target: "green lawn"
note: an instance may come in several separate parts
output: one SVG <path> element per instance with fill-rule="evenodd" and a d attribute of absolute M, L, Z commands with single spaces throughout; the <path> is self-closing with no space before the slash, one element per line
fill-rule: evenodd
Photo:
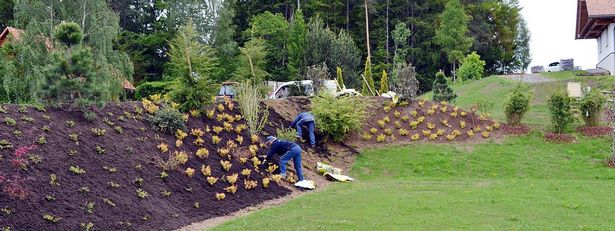
<path fill-rule="evenodd" d="M 500 143 L 470 144 L 422 144 L 367 151 L 361 154 L 353 168 L 351 175 L 357 178 L 356 182 L 335 184 L 317 193 L 308 193 L 281 206 L 262 210 L 248 216 L 231 221 L 219 226 L 216 230 L 460 230 L 615 230 L 612 214 L 615 214 L 615 200 L 609 199 L 615 190 L 615 169 L 607 169 L 603 163 L 610 153 L 609 139 L 588 140 L 580 137 L 578 144 L 560 145 L 544 143 L 540 135 L 536 134 L 525 137 L 510 137 Z"/>
<path fill-rule="evenodd" d="M 542 75 L 553 80 L 552 82 L 544 83 L 527 84 L 533 92 L 533 97 L 529 111 L 523 119 L 523 123 L 539 129 L 548 129 L 550 125 L 550 120 L 547 102 L 550 95 L 557 90 L 565 90 L 568 81 L 576 81 L 580 82 L 585 86 L 590 86 L 596 89 L 605 90 L 612 89 L 615 82 L 615 76 L 605 76 L 583 77 L 576 76 L 575 72 L 569 71 L 564 72 L 544 73 Z M 494 107 L 490 113 L 494 119 L 505 121 L 504 106 L 507 96 L 514 88 L 518 82 L 506 79 L 501 76 L 491 76 L 475 81 L 467 81 L 462 84 L 452 86 L 454 92 L 459 95 L 454 104 L 467 109 L 481 100 L 488 100 L 494 103 Z M 433 93 L 429 92 L 419 97 L 423 99 L 431 99 Z M 575 126 L 581 125 L 578 122 Z"/>

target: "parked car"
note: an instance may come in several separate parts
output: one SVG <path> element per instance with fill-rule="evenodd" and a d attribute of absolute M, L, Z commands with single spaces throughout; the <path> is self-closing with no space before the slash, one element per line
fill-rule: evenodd
<path fill-rule="evenodd" d="M 221 85 L 220 89 L 216 97 L 216 100 L 217 102 L 224 101 L 225 98 L 234 99 L 236 93 L 233 87 L 239 85 L 239 83 L 237 82 L 223 82 Z"/>
<path fill-rule="evenodd" d="M 284 83 L 272 91 L 268 96 L 269 99 L 275 99 L 286 98 L 292 96 L 314 96 L 313 83 L 311 80 L 304 80 L 302 81 L 292 81 Z"/>
<path fill-rule="evenodd" d="M 554 62 L 550 64 L 549 64 L 547 68 L 546 69 L 547 72 L 557 72 L 561 71 L 561 66 L 559 62 Z"/>

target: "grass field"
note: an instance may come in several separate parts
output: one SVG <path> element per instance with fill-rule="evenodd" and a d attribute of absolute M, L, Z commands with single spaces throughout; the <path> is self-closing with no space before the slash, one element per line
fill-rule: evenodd
<path fill-rule="evenodd" d="M 614 230 L 615 226 L 611 216 L 615 211 L 615 201 L 608 198 L 615 189 L 615 169 L 606 168 L 603 161 L 609 156 L 609 141 L 605 139 L 589 140 L 581 138 L 579 143 L 568 145 L 545 144 L 537 134 L 524 137 L 510 137 L 500 143 L 490 143 L 474 145 L 462 145 L 424 144 L 367 151 L 361 154 L 351 173 L 359 181 L 333 185 L 321 192 L 304 195 L 281 206 L 263 210 L 248 216 L 234 220 L 219 226 L 215 230 L 441 230 Z"/>
<path fill-rule="evenodd" d="M 615 77 L 577 77 L 571 72 L 545 74 L 554 82 L 529 85 L 534 94 L 531 108 L 523 122 L 540 130 L 523 137 L 510 137 L 488 143 L 476 144 L 419 144 L 366 151 L 360 154 L 350 174 L 357 178 L 357 182 L 334 184 L 320 192 L 306 194 L 283 205 L 263 210 L 218 226 L 215 230 L 560 230 L 615 230 L 611 214 L 615 214 L 615 201 L 609 198 L 615 190 L 615 169 L 606 168 L 604 161 L 610 156 L 611 139 L 587 139 L 578 135 L 578 143 L 561 145 L 545 143 L 541 133 L 549 127 L 550 122 L 547 106 L 547 99 L 551 92 L 564 88 L 567 81 L 574 80 L 602 89 L 608 89 L 615 81 Z M 504 120 L 503 104 L 507 96 L 517 83 L 498 76 L 494 76 L 452 87 L 459 96 L 455 104 L 467 108 L 482 99 L 488 99 L 495 104 L 491 113 L 497 120 Z M 428 94 L 421 97 L 428 99 L 432 97 Z"/>

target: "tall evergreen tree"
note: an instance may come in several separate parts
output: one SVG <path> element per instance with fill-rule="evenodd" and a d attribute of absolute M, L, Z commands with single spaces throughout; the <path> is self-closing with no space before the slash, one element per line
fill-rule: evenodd
<path fill-rule="evenodd" d="M 526 72 L 528 67 L 532 60 L 530 50 L 530 33 L 527 27 L 526 21 L 520 18 L 516 40 L 515 59 L 518 60 L 520 68 L 522 72 Z"/>
<path fill-rule="evenodd" d="M 178 30 L 175 38 L 169 42 L 170 49 L 168 53 L 170 60 L 165 71 L 169 79 L 176 80 L 177 85 L 170 93 L 173 101 L 180 104 L 180 110 L 186 111 L 194 109 L 202 109 L 202 107 L 211 103 L 212 96 L 214 96 L 217 90 L 212 82 L 212 73 L 215 73 L 218 66 L 218 61 L 215 57 L 215 50 L 209 46 L 202 43 L 200 39 L 200 35 L 190 20 L 187 25 L 183 26 Z"/>
<path fill-rule="evenodd" d="M 252 18 L 250 24 L 250 28 L 243 32 L 245 36 L 254 39 L 258 38 L 264 40 L 267 53 L 267 60 L 266 71 L 269 73 L 272 80 L 278 80 L 283 81 L 288 79 L 288 71 L 286 63 L 288 61 L 287 42 L 289 30 L 289 25 L 288 23 L 282 14 L 274 14 L 267 11 Z"/>
<path fill-rule="evenodd" d="M 385 70 L 384 71 L 383 69 L 381 78 L 381 82 L 380 91 L 379 89 L 380 94 L 387 93 L 389 91 L 389 87 L 388 76 Z"/>
<path fill-rule="evenodd" d="M 266 58 L 267 54 L 263 40 L 256 38 L 258 39 L 253 39 L 245 43 L 244 47 L 240 48 L 241 52 L 240 62 L 235 73 L 235 79 L 242 81 L 246 81 L 252 84 L 259 84 L 266 79 L 270 75 L 266 70 L 265 72 Z"/>
<path fill-rule="evenodd" d="M 401 64 L 405 64 L 407 59 L 408 51 L 408 40 L 412 32 L 407 28 L 407 25 L 403 22 L 399 22 L 401 23 L 396 24 L 395 28 L 392 32 L 393 41 L 395 45 L 394 55 L 393 62 L 393 68 Z M 394 72 L 398 68 L 394 68 L 393 71 L 392 77 L 390 82 L 394 85 L 398 78 L 398 73 Z"/>
<path fill-rule="evenodd" d="M 449 0 L 445 7 L 445 9 L 441 16 L 441 22 L 435 38 L 438 44 L 442 46 L 452 66 L 453 79 L 455 82 L 456 76 L 456 70 L 457 62 L 462 59 L 472 45 L 473 39 L 468 36 L 468 22 L 469 18 L 465 12 L 463 6 L 459 0 Z"/>
<path fill-rule="evenodd" d="M 295 13 L 291 23 L 288 41 L 288 54 L 289 58 L 288 67 L 291 79 L 295 79 L 299 75 L 305 72 L 306 65 L 305 58 L 305 51 L 307 31 L 306 23 L 305 22 L 302 11 L 299 8 Z"/>
<path fill-rule="evenodd" d="M 342 72 L 342 69 L 339 67 L 336 68 L 336 73 L 337 75 L 336 80 L 338 88 L 337 89 L 338 91 L 342 91 L 342 90 L 346 89 Z"/>
<path fill-rule="evenodd" d="M 240 53 L 238 45 L 234 38 L 235 31 L 236 27 L 233 23 L 233 19 L 235 16 L 235 10 L 236 0 L 225 0 L 222 7 L 214 34 L 213 46 L 216 50 L 220 61 L 221 67 L 223 71 L 217 80 L 223 81 L 231 78 L 237 67 L 237 57 Z"/>

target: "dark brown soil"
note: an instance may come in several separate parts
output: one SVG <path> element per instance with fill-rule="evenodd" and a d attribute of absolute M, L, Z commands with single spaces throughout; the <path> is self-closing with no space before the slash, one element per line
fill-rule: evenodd
<path fill-rule="evenodd" d="M 544 137 L 546 142 L 561 144 L 566 144 L 575 143 L 577 139 L 576 138 L 575 136 L 568 134 L 548 133 L 546 133 Z"/>
<path fill-rule="evenodd" d="M 584 126 L 582 127 L 578 127 L 577 130 L 579 132 L 585 136 L 590 137 L 605 137 L 609 136 L 613 134 L 613 129 L 610 127 L 605 126 L 591 127 Z"/>
<path fill-rule="evenodd" d="M 251 163 L 242 164 L 236 159 L 231 159 L 232 167 L 229 172 L 224 172 L 219 163 L 222 157 L 215 153 L 217 149 L 224 146 L 228 140 L 237 138 L 236 132 L 221 132 L 222 141 L 217 145 L 211 143 L 212 134 L 206 133 L 203 138 L 210 155 L 203 160 L 193 156 L 198 147 L 193 144 L 195 137 L 190 134 L 179 149 L 174 146 L 176 139 L 173 135 L 160 133 L 153 130 L 145 118 L 138 116 L 131 118 L 123 113 L 130 113 L 131 117 L 135 115 L 135 107 L 140 107 L 140 103 L 123 103 L 116 105 L 108 105 L 102 110 L 96 110 L 98 117 L 94 122 L 85 121 L 81 113 L 69 113 L 50 109 L 46 112 L 40 112 L 32 108 L 27 108 L 27 112 L 18 112 L 19 106 L 5 105 L 8 113 L 0 113 L 0 140 L 7 140 L 14 147 L 0 149 L 0 185 L 3 189 L 0 193 L 0 227 L 9 227 L 13 230 L 82 230 L 81 224 L 92 223 L 95 230 L 171 230 L 198 221 L 227 214 L 245 207 L 288 194 L 289 190 L 272 182 L 266 190 L 261 183 L 263 176 L 255 172 Z M 237 193 L 233 195 L 222 190 L 229 185 L 221 179 L 212 187 L 200 172 L 201 164 L 210 165 L 213 176 L 221 178 L 246 168 L 253 169 L 250 179 L 259 181 L 256 189 L 246 190 L 240 173 Z M 168 154 L 161 154 L 156 146 L 162 142 L 169 144 L 169 151 L 182 150 L 190 153 L 190 160 L 176 171 L 171 171 L 166 179 L 159 178 L 162 171 L 155 163 L 154 156 L 168 159 Z M 221 126 L 222 122 L 202 117 L 188 119 L 188 129 Z M 70 166 L 78 166 L 87 172 L 79 176 L 69 171 Z M 106 129 L 106 134 L 100 138 L 93 135 L 91 128 Z M 247 131 L 242 131 L 243 147 L 250 145 L 250 137 Z M 23 147 L 34 147 L 20 157 L 15 155 L 15 151 Z M 182 172 L 189 167 L 196 169 L 195 177 L 189 177 Z M 150 194 L 144 199 L 138 198 L 136 191 L 140 188 Z M 43 215 L 50 215 L 61 219 L 55 223 L 45 220 Z M 4 123 L 5 117 L 16 119 L 16 127 Z M 215 193 L 226 193 L 226 200 L 218 201 L 215 197 Z M 50 183 L 50 174 L 56 174 L 58 186 Z M 78 142 L 69 139 L 69 134 L 78 134 Z M 69 128 L 64 124 L 68 121 L 74 121 L 76 126 Z M 34 163 L 35 158 L 27 159 L 36 155 L 42 159 L 39 164 Z M 23 116 L 33 117 L 33 122 L 21 120 Z M 123 134 L 116 132 L 114 126 L 121 126 Z M 161 194 L 164 190 L 172 193 L 167 198 Z M 120 184 L 118 188 L 111 188 L 109 182 Z M 106 150 L 101 154 L 96 151 L 97 146 Z M 86 205 L 93 202 L 93 208 L 89 212 Z M 103 121 L 104 117 L 115 125 L 111 126 Z M 103 199 L 109 199 L 115 206 L 105 203 Z M 36 141 L 45 136 L 46 143 Z M 20 169 L 20 164 L 26 164 L 26 170 Z M 118 172 L 111 173 L 108 169 L 115 168 Z M 142 185 L 136 184 L 138 178 L 142 179 Z M 228 113 L 233 115 L 237 113 L 236 109 Z M 16 131 L 22 132 L 20 136 L 15 135 Z M 261 148 L 258 153 L 265 153 Z"/>
<path fill-rule="evenodd" d="M 515 126 L 507 124 L 503 124 L 502 126 L 502 130 L 504 134 L 508 135 L 521 136 L 526 135 L 530 133 L 532 129 L 529 126 L 525 125 L 517 125 Z"/>

